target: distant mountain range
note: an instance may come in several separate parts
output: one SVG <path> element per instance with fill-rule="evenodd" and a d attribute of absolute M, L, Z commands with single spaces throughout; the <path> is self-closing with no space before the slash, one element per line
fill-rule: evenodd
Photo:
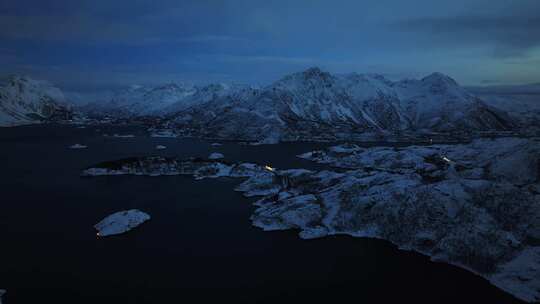
<path fill-rule="evenodd" d="M 391 81 L 378 74 L 352 74 L 334 75 L 316 68 L 312 68 L 288 75 L 266 87 L 255 87 L 244 85 L 213 84 L 205 86 L 198 86 L 174 83 L 157 86 L 134 86 L 116 93 L 110 101 L 90 104 L 80 109 L 95 116 L 105 115 L 127 119 L 142 117 L 159 117 L 163 128 L 174 129 L 185 135 L 231 139 L 249 140 L 270 143 L 318 138 L 349 138 L 351 134 L 375 134 L 383 136 L 392 134 L 438 132 L 444 133 L 511 130 L 523 123 L 521 115 L 515 112 L 508 98 L 498 93 L 490 94 L 488 89 L 464 88 L 451 78 L 441 73 L 434 73 L 420 80 Z M 60 91 L 41 82 L 15 76 L 8 85 L 0 88 L 1 103 L 0 120 L 3 125 L 15 125 L 32 120 L 32 115 L 37 113 L 40 119 L 50 116 L 49 112 L 61 111 L 66 103 Z M 14 111 L 10 104 L 18 104 Z"/>
<path fill-rule="evenodd" d="M 183 105 L 184 110 L 166 114 L 169 127 L 182 130 L 191 130 L 190 134 L 210 137 L 244 139 L 270 143 L 282 140 L 299 140 L 325 137 L 330 138 L 347 138 L 351 134 L 374 133 L 383 135 L 404 132 L 441 132 L 503 130 L 508 130 L 514 127 L 512 119 L 503 111 L 488 105 L 461 87 L 452 79 L 442 74 L 436 73 L 419 80 L 408 80 L 393 82 L 380 75 L 362 74 L 332 75 L 317 68 L 312 68 L 305 71 L 289 75 L 264 88 L 239 87 L 200 102 L 190 102 L 188 107 L 181 100 L 177 104 Z"/>

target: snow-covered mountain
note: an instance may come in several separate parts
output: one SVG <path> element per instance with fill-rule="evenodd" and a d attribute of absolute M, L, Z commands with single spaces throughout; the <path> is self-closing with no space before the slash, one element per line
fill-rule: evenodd
<path fill-rule="evenodd" d="M 88 105 L 83 108 L 84 111 L 94 113 L 113 114 L 119 116 L 126 116 L 130 117 L 135 116 L 159 115 L 167 108 L 176 103 L 186 100 L 197 91 L 194 86 L 182 84 L 171 83 L 159 86 L 147 86 L 133 85 L 126 89 L 116 92 L 113 96 L 110 101 L 104 103 L 100 102 Z"/>
<path fill-rule="evenodd" d="M 62 120 L 71 118 L 71 108 L 67 103 L 61 90 L 53 86 L 47 82 L 34 80 L 27 77 L 11 76 L 2 82 L 0 86 L 0 126 L 12 126 L 28 124 L 57 119 Z"/>
<path fill-rule="evenodd" d="M 352 134 L 370 133 L 383 134 L 423 130 L 441 132 L 485 130 L 505 130 L 514 127 L 511 119 L 503 112 L 487 105 L 461 87 L 451 78 L 437 72 L 421 80 L 409 80 L 393 82 L 380 75 L 372 74 L 359 74 L 333 75 L 316 68 L 311 68 L 305 71 L 289 75 L 264 88 L 259 89 L 244 87 L 233 88 L 223 95 L 216 95 L 210 100 L 192 102 L 190 107 L 169 116 L 170 120 L 168 126 L 186 130 L 193 135 L 272 142 L 283 140 L 292 140 L 322 138 L 347 138 Z"/>
<path fill-rule="evenodd" d="M 211 84 L 204 86 L 198 86 L 186 84 L 169 83 L 161 86 L 151 86 L 133 85 L 126 89 L 113 93 L 109 101 L 105 102 L 99 102 L 90 103 L 81 107 L 81 111 L 91 114 L 102 115 L 108 115 L 126 118 L 146 116 L 160 116 L 185 110 L 191 107 L 204 104 L 209 102 L 229 95 L 233 95 L 237 92 L 249 87 L 248 86 L 233 84 Z"/>
<path fill-rule="evenodd" d="M 434 73 L 420 80 L 406 80 L 395 83 L 393 87 L 398 94 L 403 112 L 411 122 L 410 126 L 415 129 L 426 129 L 438 131 L 450 131 L 458 129 L 477 130 L 504 130 L 512 127 L 511 121 L 507 114 L 502 111 L 488 105 L 459 85 L 455 80 L 441 73 Z"/>

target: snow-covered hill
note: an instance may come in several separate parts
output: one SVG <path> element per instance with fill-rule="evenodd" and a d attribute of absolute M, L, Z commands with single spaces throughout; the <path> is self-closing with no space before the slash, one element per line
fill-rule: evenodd
<path fill-rule="evenodd" d="M 513 127 L 512 121 L 504 112 L 487 105 L 461 87 L 452 79 L 442 74 L 436 73 L 421 80 L 410 80 L 393 82 L 380 75 L 372 74 L 359 74 L 333 75 L 316 68 L 311 68 L 305 71 L 289 75 L 266 87 L 259 89 L 244 87 L 230 89 L 226 95 L 218 95 L 207 101 L 192 102 L 190 107 L 169 116 L 170 120 L 168 126 L 184 130 L 193 135 L 270 142 L 284 140 L 350 138 L 351 134 L 392 134 L 403 132 L 424 130 L 439 132 L 463 132 L 489 130 L 506 130 Z"/>
<path fill-rule="evenodd" d="M 57 119 L 62 120 L 71 118 L 71 108 L 66 102 L 65 98 L 61 90 L 46 82 L 31 79 L 27 77 L 11 76 L 0 84 L 0 126 L 12 126 L 28 124 Z"/>
<path fill-rule="evenodd" d="M 407 80 L 398 82 L 393 85 L 399 97 L 404 114 L 410 119 L 412 129 L 426 129 L 440 131 L 450 131 L 458 129 L 475 130 L 504 130 L 512 127 L 511 119 L 502 111 L 488 105 L 462 87 L 453 79 L 440 73 L 434 73 L 420 80 Z"/>

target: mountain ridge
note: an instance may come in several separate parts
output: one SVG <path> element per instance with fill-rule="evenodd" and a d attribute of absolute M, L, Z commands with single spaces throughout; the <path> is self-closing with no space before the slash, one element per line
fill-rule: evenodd
<path fill-rule="evenodd" d="M 481 100 L 467 91 L 451 78 L 441 73 L 433 73 L 419 80 L 391 81 L 381 75 L 357 73 L 334 75 L 316 68 L 310 68 L 303 71 L 287 75 L 269 85 L 259 89 L 250 89 L 249 94 L 237 94 L 233 92 L 193 106 L 185 110 L 168 114 L 168 126 L 189 132 L 196 135 L 274 142 L 287 138 L 287 140 L 302 137 L 302 134 L 320 131 L 334 133 L 367 133 L 372 132 L 386 134 L 407 131 L 430 131 L 434 132 L 510 130 L 514 125 L 511 119 L 502 111 L 487 105 Z"/>
<path fill-rule="evenodd" d="M 51 120 L 64 120 L 71 119 L 72 109 L 61 90 L 46 81 L 38 81 L 25 76 L 19 76 L 13 75 L 6 78 L 0 86 L 0 126 L 14 126 L 34 123 Z"/>

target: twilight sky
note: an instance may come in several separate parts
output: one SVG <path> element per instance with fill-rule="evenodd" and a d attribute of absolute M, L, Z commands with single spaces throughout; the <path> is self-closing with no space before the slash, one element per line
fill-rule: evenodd
<path fill-rule="evenodd" d="M 87 91 L 109 89 L 132 84 L 155 84 L 173 81 L 204 83 L 219 81 L 266 84 L 288 73 L 314 66 L 333 72 L 381 73 L 390 78 L 421 77 L 433 71 L 445 72 L 464 85 L 506 84 L 540 82 L 540 0 L 461 0 L 445 1 L 423 0 L 377 0 L 373 1 L 347 0 L 221 0 L 164 0 L 160 1 L 130 0 L 77 0 L 9 0 L 0 2 L 0 75 L 17 73 L 48 80 L 66 89 Z"/>

